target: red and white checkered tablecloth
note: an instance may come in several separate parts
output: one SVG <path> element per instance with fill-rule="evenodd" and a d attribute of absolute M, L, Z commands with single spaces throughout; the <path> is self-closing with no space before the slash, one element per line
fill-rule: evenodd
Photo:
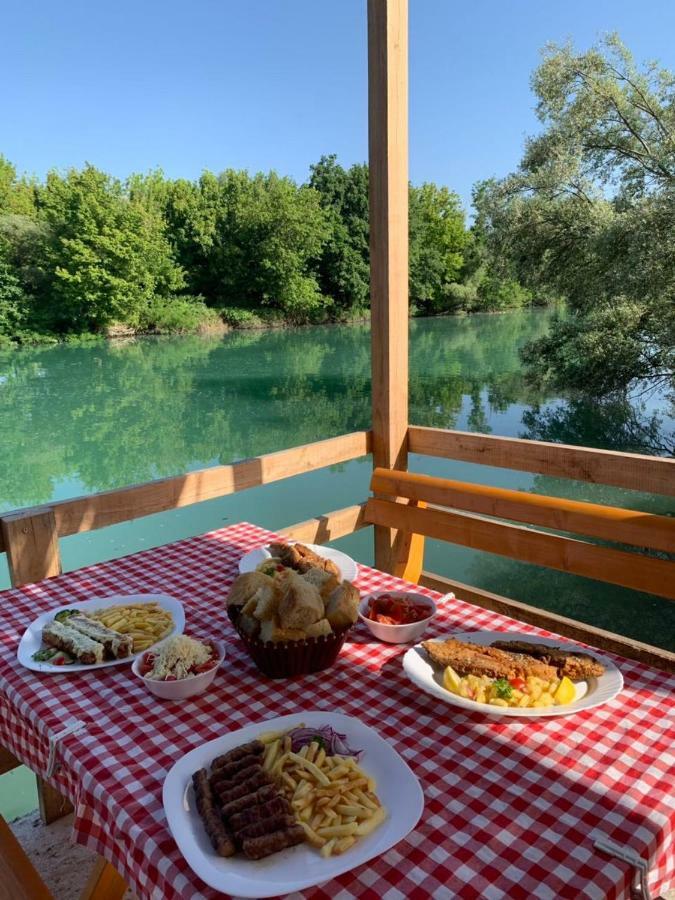
<path fill-rule="evenodd" d="M 675 776 L 674 679 L 649 667 L 618 658 L 626 689 L 607 705 L 568 717 L 502 722 L 446 705 L 414 688 L 401 669 L 402 648 L 375 642 L 362 624 L 356 627 L 333 669 L 294 681 L 272 681 L 260 675 L 244 652 L 225 614 L 223 600 L 243 552 L 270 539 L 270 532 L 244 523 L 0 594 L 0 742 L 38 773 L 45 772 L 49 737 L 71 718 L 84 720 L 87 730 L 62 740 L 60 752 L 62 767 L 51 781 L 75 802 L 75 839 L 109 859 L 140 898 L 158 900 L 213 898 L 218 895 L 195 876 L 180 855 L 167 826 L 161 800 L 164 775 L 177 759 L 199 744 L 251 723 L 312 707 L 356 715 L 393 744 L 422 781 L 426 807 L 417 829 L 383 856 L 301 895 L 322 900 L 424 898 L 627 898 L 632 868 L 595 851 L 592 841 L 602 834 L 650 860 L 650 889 L 655 896 L 674 880 Z M 180 703 L 163 703 L 147 693 L 125 666 L 74 675 L 41 676 L 16 665 L 16 646 L 26 626 L 40 613 L 58 605 L 113 593 L 166 591 L 184 602 L 188 632 L 202 637 L 224 635 L 229 639 L 227 663 L 206 695 Z M 458 600 L 444 600 L 432 633 L 480 629 L 547 633 Z M 357 584 L 363 590 L 401 587 L 400 580 L 362 566 Z"/>

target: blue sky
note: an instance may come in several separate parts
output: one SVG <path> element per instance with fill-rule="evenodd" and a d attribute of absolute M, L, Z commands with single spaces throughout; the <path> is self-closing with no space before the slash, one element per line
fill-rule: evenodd
<path fill-rule="evenodd" d="M 0 111 L 0 150 L 21 170 L 43 176 L 50 167 L 81 166 L 86 160 L 120 177 L 160 166 L 168 176 L 195 178 L 205 167 L 217 171 L 229 167 L 278 171 L 304 181 L 310 164 L 324 153 L 336 152 L 342 164 L 365 160 L 367 153 L 366 39 L 366 0 L 123 0 L 93 3 L 89 0 L 3 0 L 0 72 L 4 91 Z M 584 49 L 602 33 L 617 30 L 639 60 L 656 59 L 675 69 L 675 1 L 663 0 L 410 0 L 410 172 L 413 182 L 431 180 L 451 186 L 468 205 L 472 185 L 477 179 L 505 174 L 518 163 L 525 136 L 538 129 L 528 80 L 545 42 L 571 40 Z"/>

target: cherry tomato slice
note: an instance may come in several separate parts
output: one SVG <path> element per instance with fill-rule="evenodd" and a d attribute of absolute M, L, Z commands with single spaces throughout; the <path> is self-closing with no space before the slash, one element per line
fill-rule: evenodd
<path fill-rule="evenodd" d="M 527 686 L 526 682 L 522 678 L 517 677 L 509 679 L 510 685 L 514 688 L 521 691 L 526 690 Z"/>

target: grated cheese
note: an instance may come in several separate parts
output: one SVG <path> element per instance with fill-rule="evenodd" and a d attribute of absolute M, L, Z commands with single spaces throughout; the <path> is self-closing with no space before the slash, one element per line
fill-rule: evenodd
<path fill-rule="evenodd" d="M 191 676 L 189 671 L 192 666 L 198 666 L 206 662 L 211 656 L 210 649 L 198 641 L 184 635 L 179 635 L 168 640 L 161 648 L 155 660 L 153 668 L 146 677 L 161 680 L 168 675 L 174 675 L 178 680 Z"/>

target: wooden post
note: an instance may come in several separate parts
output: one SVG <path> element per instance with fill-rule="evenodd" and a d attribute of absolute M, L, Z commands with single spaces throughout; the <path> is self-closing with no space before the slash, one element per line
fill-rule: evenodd
<path fill-rule="evenodd" d="M 368 0 L 370 256 L 373 455 L 374 467 L 407 469 L 408 388 L 408 0 Z M 375 530 L 375 566 L 390 572 L 395 561 L 396 532 L 379 526 Z"/>
<path fill-rule="evenodd" d="M 51 576 L 62 573 L 58 542 L 58 534 L 54 511 L 50 508 L 43 508 L 39 513 L 9 513 L 0 519 L 3 542 L 7 555 L 11 582 L 13 586 L 36 582 Z"/>

